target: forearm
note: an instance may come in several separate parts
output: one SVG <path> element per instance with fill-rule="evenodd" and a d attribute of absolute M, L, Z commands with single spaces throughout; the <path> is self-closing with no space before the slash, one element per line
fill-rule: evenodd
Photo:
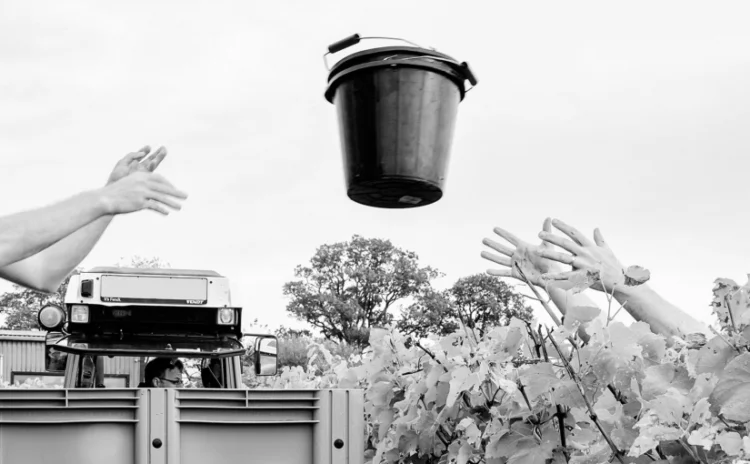
<path fill-rule="evenodd" d="M 114 217 L 108 215 L 99 218 L 36 254 L 0 269 L 0 274 L 7 280 L 39 291 L 52 293 L 56 291 L 69 274 L 84 260 L 96 244 Z"/>
<path fill-rule="evenodd" d="M 107 214 L 105 206 L 99 191 L 90 191 L 79 194 L 61 202 L 45 207 L 0 218 L 0 271 L 7 266 L 25 259 L 42 251 L 85 226 Z"/>
<path fill-rule="evenodd" d="M 677 336 L 683 338 L 689 334 L 698 332 L 708 334 L 709 328 L 679 308 L 675 306 L 663 298 L 648 285 L 644 284 L 638 286 L 628 287 L 621 290 L 615 289 L 614 297 L 636 321 L 642 321 L 648 324 L 653 332 L 667 336 Z"/>

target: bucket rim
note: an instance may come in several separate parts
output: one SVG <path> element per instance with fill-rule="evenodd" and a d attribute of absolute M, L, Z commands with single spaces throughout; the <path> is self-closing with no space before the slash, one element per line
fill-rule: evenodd
<path fill-rule="evenodd" d="M 347 56 L 343 58 L 331 67 L 328 77 L 329 84 L 337 73 L 343 71 L 342 69 L 353 65 L 347 63 L 371 54 L 395 52 L 411 52 L 425 55 L 425 57 L 437 57 L 448 61 L 457 67 L 461 67 L 461 63 L 453 57 L 444 53 L 429 49 L 419 47 L 407 46 L 402 45 L 400 46 L 394 46 L 376 47 L 360 51 Z"/>
<path fill-rule="evenodd" d="M 397 66 L 403 66 L 422 69 L 440 74 L 452 81 L 458 87 L 460 94 L 460 100 L 463 101 L 466 91 L 463 83 L 467 78 L 463 71 L 463 66 L 453 58 L 440 52 L 414 47 L 399 46 L 401 47 L 380 47 L 367 50 L 349 56 L 335 65 L 331 70 L 324 96 L 329 103 L 333 103 L 335 90 L 341 80 L 353 74 L 372 69 Z M 358 59 L 372 53 L 383 54 L 406 51 L 418 53 L 413 57 L 397 57 L 391 60 L 376 60 L 370 61 Z"/>
<path fill-rule="evenodd" d="M 412 61 L 405 63 L 403 61 L 393 60 L 393 62 L 383 61 L 374 61 L 355 65 L 343 70 L 336 74 L 334 78 L 330 80 L 324 93 L 324 97 L 329 103 L 333 103 L 336 88 L 343 79 L 353 74 L 362 72 L 368 70 L 380 68 L 388 68 L 398 65 L 420 69 L 440 74 L 451 81 L 458 87 L 461 101 L 464 99 L 466 92 L 464 85 L 464 78 L 458 75 L 458 71 L 452 68 L 447 64 L 443 62 L 437 63 L 431 63 Z"/>

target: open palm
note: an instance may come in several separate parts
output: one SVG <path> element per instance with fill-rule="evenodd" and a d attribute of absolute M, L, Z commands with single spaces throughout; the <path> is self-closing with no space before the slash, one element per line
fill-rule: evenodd
<path fill-rule="evenodd" d="M 483 244 L 489 247 L 497 253 L 483 251 L 480 256 L 505 268 L 489 269 L 487 273 L 494 276 L 503 277 L 511 277 L 523 281 L 523 277 L 518 273 L 517 264 L 525 276 L 531 283 L 540 287 L 545 287 L 546 281 L 541 277 L 545 274 L 564 272 L 565 268 L 562 264 L 545 257 L 545 253 L 551 250 L 552 245 L 544 240 L 538 246 L 524 241 L 503 229 L 496 227 L 493 231 L 512 245 L 513 247 L 507 246 L 488 238 L 483 239 Z M 543 232 L 551 232 L 551 221 L 548 217 L 543 223 Z"/>
<path fill-rule="evenodd" d="M 148 145 L 136 152 L 129 153 L 119 161 L 115 166 L 109 177 L 107 184 L 111 184 L 132 173 L 141 171 L 146 172 L 153 172 L 160 164 L 167 155 L 167 151 L 165 147 L 160 147 L 149 156 L 151 149 Z"/>

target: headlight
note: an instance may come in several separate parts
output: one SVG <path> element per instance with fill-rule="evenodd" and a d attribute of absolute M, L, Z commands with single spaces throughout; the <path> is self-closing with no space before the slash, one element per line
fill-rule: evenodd
<path fill-rule="evenodd" d="M 89 307 L 85 305 L 73 305 L 71 311 L 71 323 L 89 323 Z"/>
<path fill-rule="evenodd" d="M 235 322 L 235 312 L 233 308 L 220 308 L 218 312 L 217 320 L 217 324 L 222 325 L 233 325 Z"/>
<path fill-rule="evenodd" d="M 57 331 L 62 327 L 65 321 L 65 312 L 60 307 L 53 305 L 48 305 L 41 309 L 38 314 L 38 324 L 44 329 L 48 331 Z"/>

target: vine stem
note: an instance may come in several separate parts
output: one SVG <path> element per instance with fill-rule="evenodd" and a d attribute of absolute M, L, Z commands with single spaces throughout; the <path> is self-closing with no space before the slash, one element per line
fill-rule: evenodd
<path fill-rule="evenodd" d="M 555 416 L 557 416 L 560 435 L 561 445 L 566 462 L 570 462 L 569 450 L 568 452 L 565 430 L 565 425 L 564 421 L 567 416 L 567 412 L 561 405 L 556 403 L 556 412 Z M 549 356 L 544 341 L 544 337 L 542 332 L 541 324 L 538 328 L 539 341 L 545 362 L 550 362 Z M 536 344 L 536 336 L 533 337 Z"/>
<path fill-rule="evenodd" d="M 697 455 L 689 445 L 685 443 L 684 439 L 680 439 L 679 442 L 695 461 L 699 462 L 703 462 Z"/>
<path fill-rule="evenodd" d="M 549 329 L 547 328 L 547 332 L 548 338 L 560 357 L 563 361 L 566 367 L 567 372 L 577 387 L 589 412 L 589 415 L 612 450 L 616 459 L 622 464 L 626 464 L 622 457 L 622 452 L 607 434 L 601 424 L 590 402 L 586 396 L 584 389 L 580 384 L 574 370 L 563 355 L 557 343 L 554 339 Z"/>
<path fill-rule="evenodd" d="M 514 265 L 519 274 L 535 295 L 542 305 L 548 314 L 557 325 L 561 327 L 562 323 L 555 313 L 551 309 L 546 301 L 542 299 L 542 297 L 534 286 L 529 280 L 518 264 L 517 261 Z"/>
<path fill-rule="evenodd" d="M 442 425 L 439 424 L 436 430 L 436 434 L 435 434 L 443 443 L 446 447 L 446 448 L 449 446 L 450 442 L 445 440 L 445 438 L 437 432 L 441 432 L 446 435 L 450 436 L 444 429 Z M 427 410 L 427 407 L 424 401 L 424 397 L 420 394 L 420 400 L 425 410 Z"/>
<path fill-rule="evenodd" d="M 732 308 L 730 302 L 729 295 L 727 294 L 725 295 L 724 296 L 725 304 L 726 304 L 730 319 L 733 328 L 736 333 L 737 329 L 733 314 Z"/>
<path fill-rule="evenodd" d="M 720 338 L 731 348 L 736 351 L 740 354 L 742 354 L 741 350 L 737 347 L 731 343 L 720 333 L 715 329 L 709 325 L 709 329 L 716 335 Z"/>
<path fill-rule="evenodd" d="M 422 346 L 420 342 L 416 342 L 415 345 L 421 349 L 440 365 L 446 371 L 444 372 L 448 372 L 448 370 L 443 363 L 440 362 L 433 353 L 426 348 Z"/>
<path fill-rule="evenodd" d="M 515 267 L 519 274 L 527 285 L 532 291 L 540 302 L 548 314 L 557 325 L 558 327 L 563 325 L 561 321 L 550 307 L 547 302 L 543 300 L 541 296 L 533 284 L 529 280 L 518 264 L 518 262 L 514 263 Z M 588 342 L 589 338 L 588 334 L 583 330 L 579 328 L 578 334 L 584 343 Z"/>

